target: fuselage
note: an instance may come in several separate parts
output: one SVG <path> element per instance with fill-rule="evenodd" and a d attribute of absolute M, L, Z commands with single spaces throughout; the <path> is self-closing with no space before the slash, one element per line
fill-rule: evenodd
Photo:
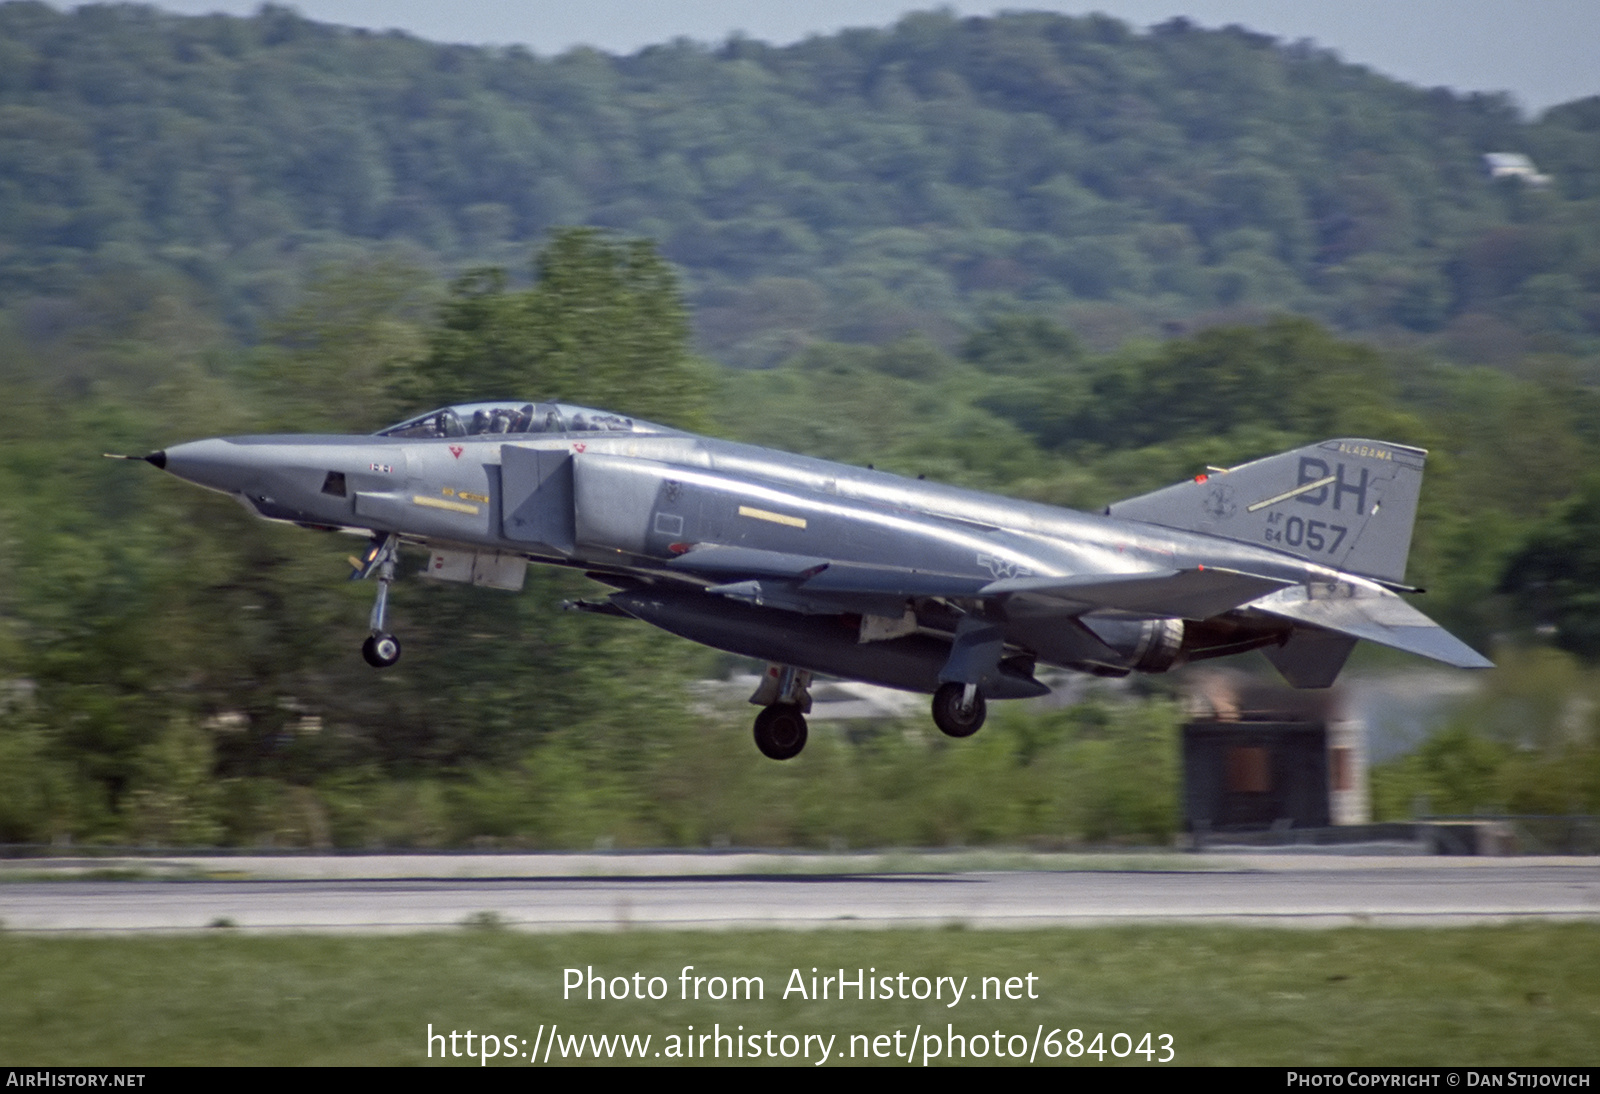
<path fill-rule="evenodd" d="M 615 585 L 646 584 L 622 606 L 630 614 L 701 643 L 755 657 L 917 690 L 932 690 L 967 601 L 995 580 L 1182 571 L 1202 567 L 1233 569 L 1297 583 L 1335 580 L 1337 572 L 1271 548 L 994 495 L 722 440 L 662 430 L 654 433 L 573 433 L 422 438 L 292 435 L 220 438 L 168 448 L 166 470 L 239 498 L 263 517 L 314 527 L 389 533 L 434 549 L 480 552 L 581 569 Z M 1283 623 L 1242 612 L 1211 621 L 1164 620 L 1114 611 L 1087 614 L 1088 630 L 1016 602 L 1003 612 L 1006 651 L 1020 668 L 989 686 L 995 697 L 1036 693 L 1029 666 L 1033 660 L 1104 674 L 1166 670 L 1180 661 L 1232 653 L 1283 640 Z M 833 565 L 798 592 L 780 576 L 731 586 L 684 564 L 689 553 L 706 544 Z M 860 576 L 874 566 L 909 571 L 891 596 Z M 847 643 L 819 619 L 828 615 L 855 621 Z M 874 626 L 885 640 L 865 648 Z"/>
<path fill-rule="evenodd" d="M 794 455 L 740 443 L 688 435 L 564 435 L 514 439 L 498 436 L 416 440 L 361 435 L 268 435 L 222 438 L 181 444 L 165 450 L 167 471 L 238 498 L 263 517 L 314 527 L 394 532 L 411 541 L 528 555 L 534 561 L 606 572 L 656 574 L 689 544 L 716 543 L 871 564 L 901 565 L 986 582 L 1005 577 L 1124 573 L 1210 566 L 1234 568 L 1295 581 L 1330 579 L 1337 572 L 1272 549 Z M 595 464 L 598 474 L 579 473 L 574 504 L 602 512 L 575 518 L 571 545 L 530 539 L 507 509 L 506 448 Z"/>

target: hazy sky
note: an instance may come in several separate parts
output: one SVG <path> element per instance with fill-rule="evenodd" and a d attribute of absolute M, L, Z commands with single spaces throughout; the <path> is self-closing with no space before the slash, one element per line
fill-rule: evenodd
<path fill-rule="evenodd" d="M 1339 52 L 1343 58 L 1417 85 L 1510 92 L 1525 109 L 1535 112 L 1553 104 L 1600 93 L 1600 0 L 1102 0 L 1084 3 L 1055 0 L 1002 4 L 958 0 L 943 5 L 962 14 L 988 14 L 998 10 L 1052 10 L 1072 14 L 1102 11 L 1142 28 L 1181 15 L 1206 28 L 1237 24 L 1290 41 L 1306 38 Z M 398 28 L 430 40 L 486 44 L 522 44 L 545 56 L 582 43 L 620 54 L 679 36 L 718 42 L 734 32 L 778 44 L 850 26 L 887 26 L 904 12 L 941 6 L 898 0 L 591 0 L 575 4 L 533 0 L 300 0 L 290 6 L 319 21 L 378 29 Z M 157 6 L 182 14 L 221 11 L 247 15 L 258 7 L 256 0 L 158 0 Z"/>

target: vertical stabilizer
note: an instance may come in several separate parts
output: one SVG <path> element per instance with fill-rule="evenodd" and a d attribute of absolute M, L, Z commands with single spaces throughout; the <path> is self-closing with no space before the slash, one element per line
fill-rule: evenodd
<path fill-rule="evenodd" d="M 1108 515 L 1274 548 L 1335 569 L 1394 583 L 1403 582 L 1426 456 L 1422 449 L 1371 440 L 1342 439 L 1327 441 L 1210 474 L 1109 506 Z"/>

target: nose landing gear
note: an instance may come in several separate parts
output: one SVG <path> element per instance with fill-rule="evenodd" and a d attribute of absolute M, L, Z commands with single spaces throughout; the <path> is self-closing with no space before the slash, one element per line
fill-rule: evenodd
<path fill-rule="evenodd" d="M 400 660 L 401 648 L 399 641 L 394 636 L 386 634 L 373 634 L 364 641 L 362 648 L 363 658 L 373 667 L 382 668 L 391 666 Z"/>
<path fill-rule="evenodd" d="M 398 538 L 395 534 L 375 536 L 351 580 L 358 580 L 377 574 L 378 591 L 369 622 L 369 636 L 363 644 L 362 653 L 368 664 L 376 668 L 386 668 L 398 662 L 401 655 L 401 645 L 397 638 L 385 631 L 389 588 L 394 579 L 398 555 Z"/>

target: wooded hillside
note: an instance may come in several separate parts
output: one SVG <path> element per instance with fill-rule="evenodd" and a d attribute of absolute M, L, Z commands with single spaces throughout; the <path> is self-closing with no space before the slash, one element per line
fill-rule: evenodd
<path fill-rule="evenodd" d="M 1600 325 L 1600 108 L 1588 99 L 1525 123 L 1505 98 L 1409 87 L 1311 48 L 1232 29 L 1208 32 L 1176 20 L 1143 34 L 1104 16 L 912 14 L 890 29 L 849 31 L 780 48 L 737 37 L 715 47 L 680 41 L 619 58 L 582 49 L 551 58 L 328 27 L 271 4 L 251 18 L 171 16 L 138 5 L 86 6 L 65 14 L 37 2 L 0 4 L 0 289 L 4 303 L 74 291 L 92 271 L 176 275 L 252 338 L 316 263 L 385 246 L 442 271 L 486 261 L 518 265 L 553 225 L 592 224 L 654 239 L 685 272 L 702 345 L 731 364 L 773 364 L 813 338 L 874 342 L 919 328 L 949 345 L 959 325 L 1001 309 L 1043 312 L 1080 330 L 1100 349 L 1172 323 L 1291 309 L 1345 330 L 1430 336 L 1455 357 L 1501 364 L 1530 349 L 1593 353 Z M 1543 192 L 1485 176 L 1482 154 L 1526 151 L 1555 182 Z"/>

